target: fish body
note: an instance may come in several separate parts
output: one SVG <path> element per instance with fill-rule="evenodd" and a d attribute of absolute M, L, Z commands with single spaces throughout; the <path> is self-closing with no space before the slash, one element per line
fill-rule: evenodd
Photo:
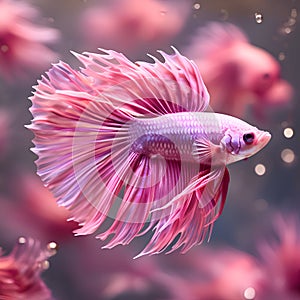
<path fill-rule="evenodd" d="M 195 163 L 200 161 L 204 158 L 198 157 L 197 153 L 201 148 L 197 141 L 204 141 L 207 143 L 201 147 L 209 147 L 205 150 L 211 152 L 210 158 L 214 158 L 214 163 L 227 165 L 236 161 L 246 158 L 254 153 L 253 145 L 251 145 L 251 151 L 248 155 L 244 152 L 239 155 L 242 146 L 246 146 L 242 135 L 240 135 L 241 129 L 245 134 L 259 131 L 258 129 L 239 119 L 231 116 L 212 112 L 183 112 L 179 113 L 168 114 L 154 118 L 137 120 L 131 127 L 131 139 L 133 141 L 132 151 L 146 155 L 162 155 L 165 159 L 176 160 L 182 160 Z M 263 132 L 265 142 L 269 142 L 269 133 Z M 260 144 L 258 150 L 260 149 Z"/>
<path fill-rule="evenodd" d="M 129 61 L 123 54 L 110 50 L 102 50 L 101 54 L 92 53 L 74 54 L 86 66 L 78 71 L 63 62 L 54 65 L 38 83 L 31 101 L 32 124 L 28 126 L 35 134 L 33 151 L 38 155 L 37 164 L 38 174 L 57 199 L 58 204 L 70 210 L 71 218 L 82 226 L 75 231 L 77 235 L 94 233 L 109 216 L 114 220 L 111 226 L 96 237 L 104 240 L 113 236 L 105 247 L 110 248 L 120 244 L 127 244 L 136 237 L 152 230 L 153 236 L 139 256 L 159 253 L 168 249 L 172 251 L 178 248 L 184 253 L 194 245 L 202 242 L 211 231 L 211 226 L 221 213 L 225 203 L 229 181 L 229 173 L 225 165 L 255 154 L 270 141 L 270 134 L 234 117 L 209 112 L 209 95 L 196 65 L 173 48 L 175 53 L 171 55 L 161 52 L 163 62 L 151 56 L 155 63 Z"/>

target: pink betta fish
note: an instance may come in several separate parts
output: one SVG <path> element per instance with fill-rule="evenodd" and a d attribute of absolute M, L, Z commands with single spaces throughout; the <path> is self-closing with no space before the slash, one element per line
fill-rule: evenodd
<path fill-rule="evenodd" d="M 165 250 L 172 251 L 180 247 L 184 253 L 194 245 L 201 243 L 210 232 L 211 226 L 221 213 L 226 197 L 229 180 L 229 175 L 226 165 L 254 155 L 269 142 L 271 135 L 234 117 L 208 111 L 209 95 L 196 65 L 173 48 L 175 54 L 169 55 L 161 51 L 164 63 L 152 56 L 154 63 L 129 61 L 124 55 L 110 50 L 102 50 L 101 54 L 92 53 L 74 54 L 85 67 L 76 71 L 63 61 L 54 65 L 35 87 L 31 110 L 33 121 L 29 127 L 35 135 L 33 151 L 39 156 L 37 161 L 38 173 L 44 183 L 53 193 L 59 204 L 70 210 L 73 219 L 83 226 L 75 232 L 79 235 L 93 233 L 108 218 L 114 219 L 112 225 L 97 237 L 104 240 L 113 235 L 106 247 L 110 248 L 120 244 L 127 244 L 136 237 L 144 234 L 152 229 L 154 235 L 140 255 L 160 253 Z"/>
<path fill-rule="evenodd" d="M 56 253 L 56 243 L 52 242 L 48 244 L 47 248 L 44 251 L 38 241 L 28 238 L 20 237 L 17 245 L 16 245 L 10 255 L 4 256 L 1 250 L 0 263 L 0 299 L 16 299 L 49 300 L 53 299 L 50 291 L 40 277 L 43 270 L 47 268 L 49 264 L 47 259 Z"/>
<path fill-rule="evenodd" d="M 18 189 L 9 184 L 10 188 L 10 193 L 17 201 L 18 208 L 11 212 L 7 211 L 10 215 L 14 215 L 20 221 L 15 225 L 18 231 L 22 230 L 27 235 L 38 237 L 40 241 L 49 240 L 49 238 L 54 238 L 58 241 L 65 240 L 70 237 L 72 237 L 72 231 L 76 228 L 74 222 L 67 222 L 68 212 L 65 208 L 57 206 L 55 199 L 50 191 L 44 187 L 40 179 L 37 175 L 18 169 L 14 176 L 14 182 L 18 184 Z M 35 225 L 39 223 L 39 227 Z"/>
<path fill-rule="evenodd" d="M 260 242 L 259 247 L 260 255 L 267 274 L 266 279 L 266 289 L 265 293 L 261 299 L 270 299 L 279 300 L 283 299 L 294 300 L 300 299 L 300 230 L 299 232 L 300 224 L 298 215 L 289 214 L 283 215 L 278 213 L 273 220 L 273 224 L 274 238 L 270 238 L 266 241 Z"/>
<path fill-rule="evenodd" d="M 45 44 L 54 42 L 59 38 L 59 34 L 58 30 L 36 24 L 34 22 L 39 19 L 39 13 L 37 9 L 24 1 L 6 0 L 0 0 L 0 76 L 6 80 L 11 81 L 17 77 L 24 77 L 28 76 L 28 70 L 37 70 L 40 72 L 43 68 L 49 66 L 51 61 L 57 59 L 57 54 L 48 48 Z"/>
<path fill-rule="evenodd" d="M 160 271 L 153 276 L 160 278 L 161 285 L 169 296 L 165 299 L 180 300 L 226 300 L 259 299 L 250 296 L 255 290 L 256 296 L 263 290 L 265 275 L 264 271 L 258 263 L 256 258 L 249 254 L 232 248 L 218 246 L 218 248 L 206 247 L 195 249 L 180 259 L 174 254 L 159 260 L 159 264 Z M 266 297 L 264 300 L 270 299 Z"/>
<path fill-rule="evenodd" d="M 194 60 L 200 69 L 211 96 L 211 106 L 216 111 L 230 114 L 239 117 L 243 116 L 248 105 L 252 106 L 257 117 L 263 117 L 267 108 L 274 107 L 288 103 L 292 99 L 293 91 L 291 85 L 280 77 L 280 65 L 268 52 L 258 47 L 252 46 L 244 32 L 233 24 L 227 23 L 222 23 L 212 22 L 200 29 L 196 34 L 190 46 L 186 49 L 185 53 Z"/>

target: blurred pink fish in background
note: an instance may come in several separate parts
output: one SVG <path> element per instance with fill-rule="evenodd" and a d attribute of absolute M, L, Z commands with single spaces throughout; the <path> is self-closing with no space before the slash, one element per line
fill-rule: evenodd
<path fill-rule="evenodd" d="M 223 246 L 207 246 L 192 250 L 188 253 L 179 257 L 178 253 L 173 253 L 168 256 L 147 258 L 150 270 L 147 275 L 139 278 L 143 285 L 139 285 L 140 288 L 150 286 L 158 292 L 157 299 L 176 300 L 262 300 L 296 300 L 300 298 L 300 279 L 299 275 L 300 269 L 300 236 L 299 217 L 280 215 L 275 217 L 269 217 L 275 224 L 272 241 L 267 235 L 261 242 L 253 241 L 259 250 L 256 255 Z M 123 292 L 137 289 L 124 280 L 126 272 L 119 273 L 116 268 L 115 272 L 121 276 L 110 276 L 107 284 L 115 292 L 114 296 Z M 139 276 L 143 273 L 138 273 L 134 263 L 126 276 L 130 277 L 130 272 Z M 147 296 L 147 289 L 142 290 Z M 119 285 L 115 280 L 120 279 Z"/>
<path fill-rule="evenodd" d="M 55 199 L 49 190 L 43 186 L 43 184 L 38 176 L 29 172 L 21 171 L 20 170 L 14 174 L 14 183 L 18 183 L 18 190 L 11 186 L 11 194 L 18 204 L 18 208 L 17 212 L 19 215 L 18 219 L 21 227 L 18 231 L 23 230 L 22 233 L 37 238 L 42 241 L 47 241 L 50 239 L 54 239 L 60 243 L 61 241 L 72 237 L 72 232 L 76 227 L 75 223 L 71 221 L 67 221 L 69 214 L 65 208 L 57 206 Z M 21 221 L 21 220 L 23 220 L 23 225 Z M 40 224 L 37 227 L 36 224 Z"/>
<path fill-rule="evenodd" d="M 68 262 L 68 267 L 73 278 L 73 282 L 80 284 L 86 293 L 86 299 L 160 299 L 168 287 L 165 282 L 166 275 L 154 257 L 147 256 L 139 260 L 132 260 L 135 251 L 133 247 L 119 247 L 108 250 L 102 250 L 99 254 L 99 242 L 91 237 L 78 237 L 72 253 L 73 259 L 77 263 Z M 83 258 L 82 253 L 88 253 Z M 82 274 L 89 274 L 89 276 L 82 276 Z M 123 296 L 128 294 L 127 298 Z"/>
<path fill-rule="evenodd" d="M 28 74 L 28 70 L 37 71 L 41 71 L 48 66 L 52 62 L 57 60 L 58 56 L 55 52 L 48 48 L 45 44 L 52 43 L 58 40 L 59 36 L 59 31 L 55 29 L 49 28 L 33 22 L 42 20 L 37 9 L 25 1 L 5 0 L 0 0 L 0 76 L 7 81 L 12 81 L 20 77 L 25 79 Z"/>
<path fill-rule="evenodd" d="M 46 249 L 42 249 L 40 242 L 29 238 L 20 237 L 17 244 L 9 255 L 5 256 L 1 250 L 0 263 L 0 299 L 11 300 L 21 299 L 40 300 L 48 300 L 53 299 L 50 291 L 40 277 L 41 273 L 50 266 L 47 259 L 56 253 L 56 243 L 53 242 L 49 243 Z"/>
<path fill-rule="evenodd" d="M 103 5 L 91 6 L 83 12 L 80 23 L 80 30 L 84 41 L 85 49 L 108 48 L 120 51 L 126 53 L 136 53 L 150 51 L 167 45 L 182 29 L 189 14 L 190 6 L 190 1 L 181 0 L 173 1 L 147 0 L 142 1 L 138 0 L 113 0 Z"/>
<path fill-rule="evenodd" d="M 281 300 L 281 299 L 292 300 L 300 299 L 300 217 L 292 214 L 278 214 L 273 221 L 274 232 L 272 237 L 263 241 L 259 245 L 259 252 L 267 272 L 268 281 L 268 289 L 265 296 L 260 299 Z"/>
<path fill-rule="evenodd" d="M 290 216 L 284 215 L 275 216 L 271 214 L 267 218 L 268 224 L 274 222 L 275 226 L 271 237 L 267 234 L 252 242 L 258 251 L 253 254 L 223 245 L 205 246 L 193 249 L 188 253 L 184 255 L 173 253 L 167 256 L 159 256 L 145 257 L 141 260 L 135 261 L 130 260 L 132 249 L 121 249 L 122 256 L 118 255 L 118 249 L 103 252 L 97 261 L 97 250 L 92 239 L 86 239 L 82 241 L 74 254 L 79 265 L 73 266 L 74 274 L 79 274 L 75 271 L 78 267 L 82 272 L 91 274 L 95 280 L 91 281 L 78 279 L 85 288 L 91 291 L 91 295 L 107 299 L 132 299 L 128 295 L 135 299 L 184 300 L 298 300 L 300 295 L 299 283 L 300 257 L 299 251 L 300 243 L 300 237 L 299 218 L 294 215 Z M 89 257 L 83 261 L 77 258 L 82 253 L 90 253 Z M 269 226 L 263 225 L 264 231 L 269 231 Z M 101 275 L 97 272 L 101 269 Z"/>
<path fill-rule="evenodd" d="M 200 249 L 194 249 L 180 259 L 174 254 L 157 263 L 160 267 L 161 273 L 155 276 L 160 276 L 162 284 L 168 292 L 166 299 L 179 300 L 183 300 L 187 299 L 192 300 L 232 300 L 253 299 L 255 298 L 246 298 L 245 294 L 249 288 L 255 289 L 256 292 L 262 290 L 265 274 L 255 257 L 247 253 L 235 249 L 222 246 L 216 247 L 205 246 Z"/>
<path fill-rule="evenodd" d="M 252 106 L 255 115 L 259 118 L 263 118 L 268 108 L 276 107 L 287 104 L 291 101 L 293 94 L 293 89 L 289 83 L 280 77 L 280 64 L 268 52 L 251 44 L 243 31 L 233 24 L 227 23 L 222 23 L 212 22 L 207 25 L 199 29 L 185 53 L 196 62 L 202 74 L 211 96 L 211 107 L 216 111 L 230 114 L 239 117 L 243 116 L 248 106 Z"/>
<path fill-rule="evenodd" d="M 72 231 L 76 228 L 76 223 L 67 221 L 69 215 L 67 210 L 62 207 L 58 207 L 53 196 L 43 185 L 39 177 L 35 174 L 17 167 L 15 170 L 11 170 L 6 176 L 6 184 L 7 195 L 0 197 L 0 219 L 2 220 L 0 230 L 2 238 L 12 241 L 20 235 L 29 236 L 42 242 L 46 242 L 53 239 L 60 243 L 65 242 L 73 237 Z"/>

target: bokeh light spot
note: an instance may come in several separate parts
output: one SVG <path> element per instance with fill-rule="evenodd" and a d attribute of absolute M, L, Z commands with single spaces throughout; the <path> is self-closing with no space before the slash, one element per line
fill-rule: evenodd
<path fill-rule="evenodd" d="M 52 250 L 58 249 L 57 248 L 57 243 L 55 242 L 51 242 L 48 244 L 48 248 Z"/>
<path fill-rule="evenodd" d="M 255 297 L 256 293 L 254 288 L 252 287 L 247 287 L 249 288 L 245 289 L 244 294 L 244 298 L 248 300 L 252 300 L 256 298 Z"/>
<path fill-rule="evenodd" d="M 255 167 L 255 173 L 260 176 L 264 175 L 266 171 L 266 167 L 262 164 L 257 164 Z"/>
<path fill-rule="evenodd" d="M 19 244 L 25 244 L 26 242 L 26 238 L 24 237 L 20 237 L 18 240 Z"/>
<path fill-rule="evenodd" d="M 55 255 L 57 253 L 58 247 L 57 243 L 55 242 L 50 242 L 49 244 L 48 242 L 47 248 L 49 252 L 51 255 Z"/>
<path fill-rule="evenodd" d="M 285 60 L 286 57 L 284 52 L 280 52 L 278 56 L 279 61 L 281 61 Z"/>
<path fill-rule="evenodd" d="M 201 7 L 202 6 L 198 3 L 195 3 L 193 7 L 194 7 L 195 10 L 199 10 Z"/>
<path fill-rule="evenodd" d="M 283 133 L 286 138 L 292 138 L 294 134 L 294 132 L 292 128 L 288 127 L 284 129 Z"/>
<path fill-rule="evenodd" d="M 39 264 L 39 266 L 42 270 L 46 270 L 49 269 L 50 265 L 49 261 L 47 260 L 44 261 Z"/>
<path fill-rule="evenodd" d="M 292 163 L 295 159 L 295 155 L 293 150 L 287 148 L 285 149 L 281 152 L 281 156 L 282 160 L 286 163 Z"/>

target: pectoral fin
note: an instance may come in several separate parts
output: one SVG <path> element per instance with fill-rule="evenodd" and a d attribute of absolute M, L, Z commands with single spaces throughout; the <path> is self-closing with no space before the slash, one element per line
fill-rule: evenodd
<path fill-rule="evenodd" d="M 206 138 L 199 138 L 198 140 L 197 138 L 193 144 L 193 148 L 192 153 L 196 160 L 200 162 L 201 163 L 207 164 L 211 164 L 213 159 L 217 157 L 217 153 L 218 155 L 221 151 L 221 146 L 213 143 L 208 139 Z"/>

